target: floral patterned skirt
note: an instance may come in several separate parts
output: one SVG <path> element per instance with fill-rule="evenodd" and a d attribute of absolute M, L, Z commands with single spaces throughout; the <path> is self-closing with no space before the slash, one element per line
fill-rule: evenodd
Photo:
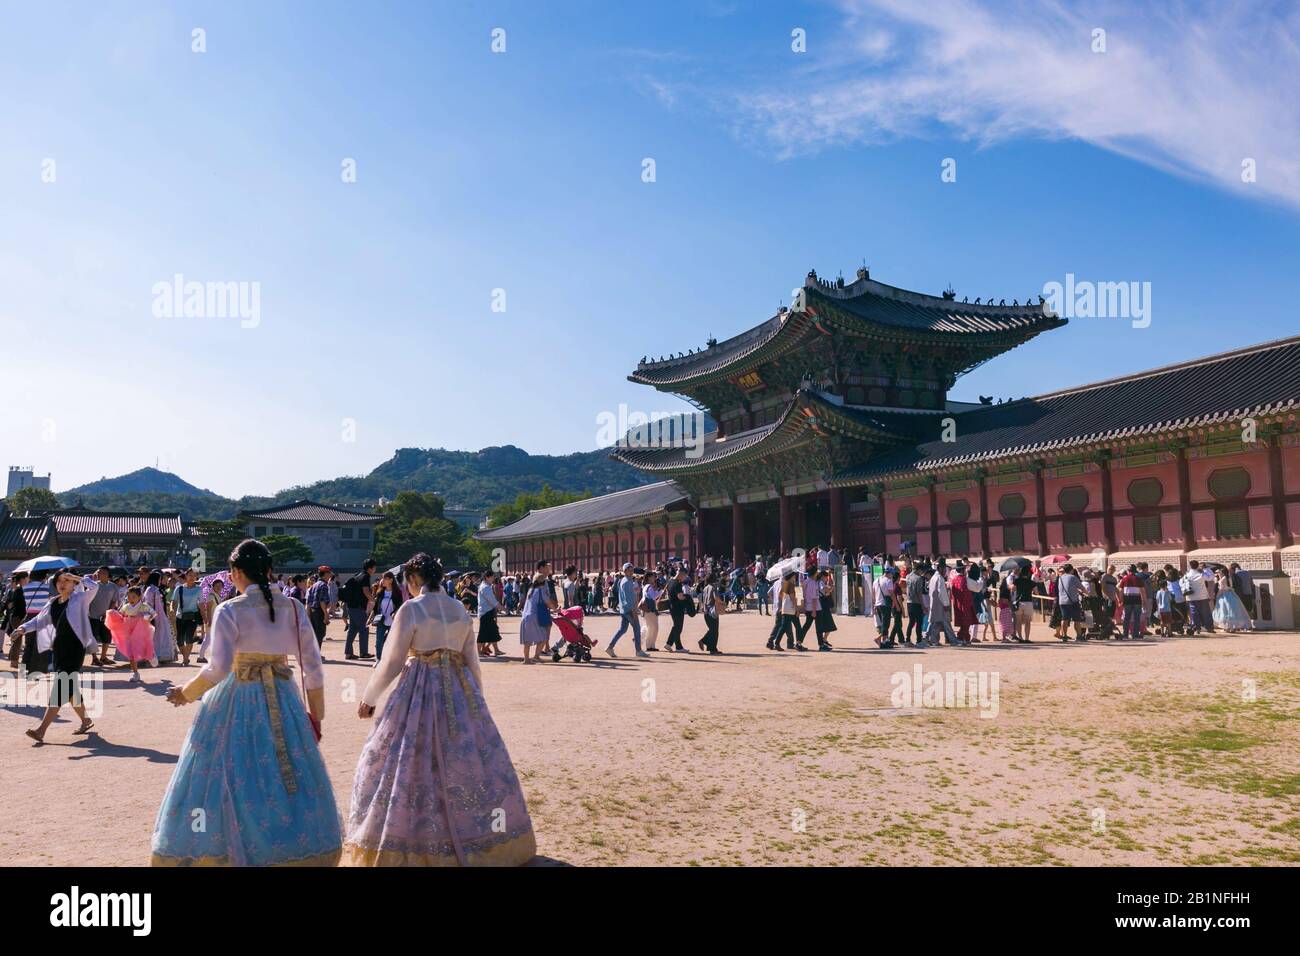
<path fill-rule="evenodd" d="M 272 682 L 276 712 L 271 711 L 265 683 L 255 680 L 241 680 L 233 673 L 203 696 L 157 816 L 153 837 L 152 865 L 211 866 L 336 865 L 341 848 L 341 825 L 332 787 L 303 702 L 291 680 L 276 677 Z"/>
<path fill-rule="evenodd" d="M 431 660 L 420 656 L 408 660 L 363 749 L 356 770 L 342 865 L 376 866 L 508 866 L 526 863 L 536 854 L 535 838 L 519 780 L 478 686 L 457 655 L 445 653 Z"/>

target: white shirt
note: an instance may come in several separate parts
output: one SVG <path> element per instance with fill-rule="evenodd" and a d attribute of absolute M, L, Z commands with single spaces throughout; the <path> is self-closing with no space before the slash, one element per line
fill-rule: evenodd
<path fill-rule="evenodd" d="M 250 586 L 244 594 L 222 602 L 213 615 L 207 666 L 194 678 L 215 686 L 232 672 L 236 654 L 240 652 L 292 656 L 303 670 L 303 683 L 308 690 L 324 688 L 324 672 L 318 646 L 304 605 L 278 592 L 271 591 L 276 621 L 271 621 L 265 597 L 258 586 Z"/>
<path fill-rule="evenodd" d="M 946 607 L 950 605 L 951 601 L 946 580 L 943 575 L 939 573 L 935 573 L 931 579 L 929 587 L 929 593 L 932 606 L 937 602 L 938 604 Z"/>
<path fill-rule="evenodd" d="M 466 669 L 481 688 L 480 667 L 472 621 L 463 605 L 440 589 L 432 592 L 427 591 L 403 603 L 394 618 L 393 628 L 386 641 L 382 660 L 375 668 L 362 698 L 365 703 L 373 706 L 406 664 L 409 650 L 424 652 L 443 648 L 459 652 L 464 658 Z"/>
<path fill-rule="evenodd" d="M 477 614 L 480 618 L 489 613 L 496 610 L 501 606 L 493 587 L 489 582 L 483 581 L 479 586 L 477 592 Z"/>

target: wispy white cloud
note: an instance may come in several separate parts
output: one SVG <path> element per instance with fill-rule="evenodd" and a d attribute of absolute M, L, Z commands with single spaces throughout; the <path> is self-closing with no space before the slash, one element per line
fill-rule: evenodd
<path fill-rule="evenodd" d="M 1300 208 L 1300 4 L 1223 4 L 1210 8 L 1186 5 L 963 0 L 839 0 L 844 25 L 832 48 L 771 86 L 736 94 L 733 104 L 746 132 L 764 137 L 785 156 L 854 142 L 873 143 L 918 136 L 956 135 L 984 145 L 1020 137 L 1081 140 L 1174 173 Z M 1255 160 L 1257 182 L 1242 182 L 1243 159 Z M 1095 29 L 1105 30 L 1105 52 L 1093 52 Z"/>

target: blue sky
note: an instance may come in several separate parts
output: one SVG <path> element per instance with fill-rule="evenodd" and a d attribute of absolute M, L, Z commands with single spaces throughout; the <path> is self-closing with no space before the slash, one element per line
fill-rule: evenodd
<path fill-rule="evenodd" d="M 1137 330 L 1125 319 L 1080 319 L 960 379 L 953 397 L 1030 395 L 1296 333 L 1300 282 L 1300 111 L 1289 85 L 1300 72 L 1300 21 L 1294 7 L 878 1 L 663 3 L 138 3 L 0 3 L 0 364 L 8 384 L 0 440 L 9 464 L 33 464 L 60 489 L 155 463 L 222 494 L 264 493 L 326 477 L 365 473 L 403 446 L 470 448 L 510 443 L 538 453 L 594 449 L 601 411 L 678 411 L 681 403 L 624 380 L 638 360 L 734 334 L 769 317 L 809 269 L 849 276 L 865 259 L 875 279 L 918 291 L 1021 300 L 1071 272 L 1083 280 L 1151 282 L 1151 327 Z M 176 274 L 202 282 L 259 283 L 260 322 L 245 329 L 237 317 L 159 318 L 152 289 Z M 1241 183 L 1240 161 L 1256 160 L 1256 182 Z M 941 182 L 943 159 L 957 160 L 957 181 Z M 793 29 L 806 30 L 807 53 L 791 51 Z M 357 182 L 341 181 L 343 159 L 356 159 Z M 492 29 L 505 29 L 506 52 L 491 52 Z M 205 30 L 206 53 L 192 52 L 192 29 Z M 641 181 L 644 158 L 655 159 L 656 182 Z M 1091 50 L 1096 27 L 1106 29 L 1106 52 Z M 505 289 L 506 312 L 492 311 L 493 289 Z"/>

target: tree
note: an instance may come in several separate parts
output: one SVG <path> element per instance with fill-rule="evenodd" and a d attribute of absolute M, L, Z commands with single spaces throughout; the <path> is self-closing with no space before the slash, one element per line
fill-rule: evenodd
<path fill-rule="evenodd" d="M 549 484 L 544 484 L 539 491 L 520 493 L 513 503 L 503 503 L 492 508 L 489 512 L 489 527 L 496 528 L 509 524 L 521 518 L 531 510 L 539 510 L 592 497 L 590 492 L 573 493 L 553 490 Z"/>
<path fill-rule="evenodd" d="M 260 540 L 271 552 L 273 567 L 279 568 L 292 564 L 310 564 L 313 560 L 313 552 L 300 537 L 291 535 L 273 535 L 265 535 Z"/>
<path fill-rule="evenodd" d="M 232 519 L 225 521 L 206 520 L 197 522 L 195 526 L 200 538 L 199 545 L 203 552 L 202 573 L 211 573 L 225 569 L 229 556 L 238 544 L 248 536 L 245 525 L 237 520 Z"/>
<path fill-rule="evenodd" d="M 26 512 L 47 512 L 59 509 L 59 502 L 57 496 L 47 489 L 32 487 L 26 487 L 20 489 L 7 499 L 7 504 L 11 512 L 17 515 L 21 515 Z"/>
<path fill-rule="evenodd" d="M 443 517 L 445 502 L 437 494 L 403 491 L 381 509 L 384 520 L 377 530 L 374 557 L 381 567 L 387 568 L 404 562 L 416 553 L 425 552 L 443 562 L 446 568 L 473 560 L 463 529 L 455 522 Z"/>

